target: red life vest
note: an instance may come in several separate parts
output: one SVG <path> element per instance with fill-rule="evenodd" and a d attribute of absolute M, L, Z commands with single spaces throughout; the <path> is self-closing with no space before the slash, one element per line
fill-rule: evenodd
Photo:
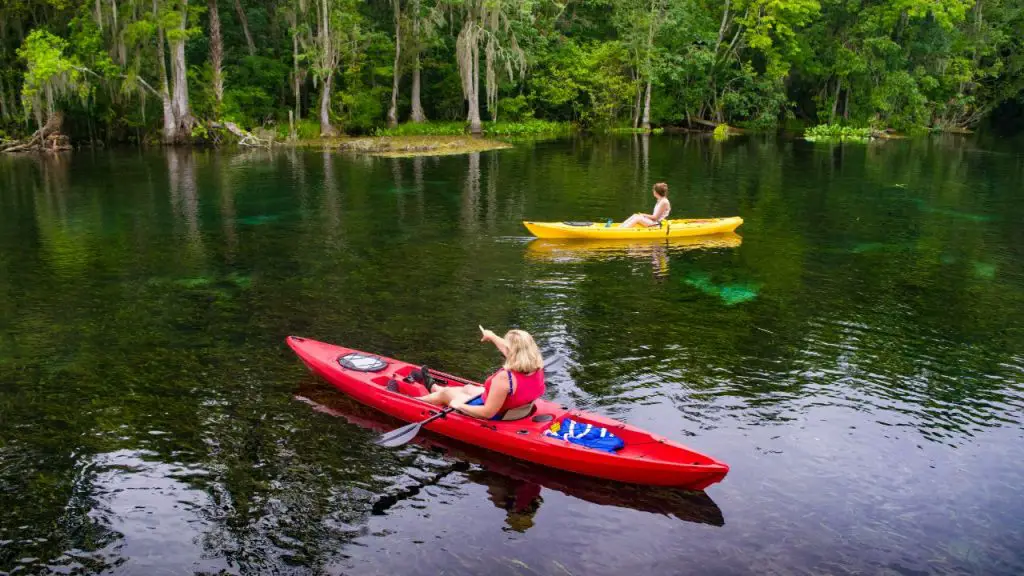
<path fill-rule="evenodd" d="M 543 369 L 540 369 L 528 375 L 520 372 L 505 370 L 506 376 L 499 381 L 498 385 L 503 384 L 509 386 L 510 391 L 499 411 L 501 413 L 530 404 L 543 395 L 546 389 Z M 501 369 L 487 379 L 484 385 L 485 390 L 481 401 L 486 402 L 492 384 L 501 371 Z"/>

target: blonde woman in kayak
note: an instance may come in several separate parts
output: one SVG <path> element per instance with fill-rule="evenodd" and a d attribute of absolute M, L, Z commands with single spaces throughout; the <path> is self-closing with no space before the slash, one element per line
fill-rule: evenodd
<path fill-rule="evenodd" d="M 638 226 L 647 227 L 657 226 L 668 217 L 671 210 L 671 205 L 667 197 L 668 193 L 668 185 L 662 182 L 654 185 L 652 191 L 657 203 L 652 214 L 648 214 L 638 213 L 633 215 L 624 222 L 620 224 L 620 228 L 629 228 Z"/>
<path fill-rule="evenodd" d="M 491 341 L 505 357 L 504 366 L 487 379 L 483 387 L 470 384 L 450 387 L 434 386 L 433 391 L 421 399 L 438 406 L 449 406 L 467 415 L 482 419 L 502 420 L 507 412 L 529 406 L 545 392 L 545 385 L 542 355 L 530 334 L 522 330 L 509 330 L 503 338 L 480 326 L 482 336 L 481 342 Z"/>

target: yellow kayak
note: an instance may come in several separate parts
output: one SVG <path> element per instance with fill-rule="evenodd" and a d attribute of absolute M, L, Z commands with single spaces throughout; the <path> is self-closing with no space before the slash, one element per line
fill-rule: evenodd
<path fill-rule="evenodd" d="M 589 222 L 538 222 L 524 221 L 523 223 L 532 234 L 539 238 L 576 238 L 617 240 L 666 237 L 672 238 L 718 234 L 732 232 L 744 222 L 741 217 L 731 217 L 727 218 L 699 219 L 680 219 L 663 221 L 659 226 L 647 228 L 643 227 L 619 228 L 617 223 L 608 224 Z"/>

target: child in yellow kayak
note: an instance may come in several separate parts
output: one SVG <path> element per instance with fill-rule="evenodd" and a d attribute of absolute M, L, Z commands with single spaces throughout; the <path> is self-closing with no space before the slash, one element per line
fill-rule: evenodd
<path fill-rule="evenodd" d="M 652 192 L 656 200 L 656 204 L 652 214 L 636 213 L 620 224 L 620 228 L 629 228 L 638 226 L 649 227 L 657 226 L 668 217 L 671 210 L 671 206 L 667 197 L 668 191 L 668 185 L 662 182 L 654 185 Z"/>

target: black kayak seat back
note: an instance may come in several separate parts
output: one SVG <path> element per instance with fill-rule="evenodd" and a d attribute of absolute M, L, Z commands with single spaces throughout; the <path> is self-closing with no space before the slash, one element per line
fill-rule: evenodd
<path fill-rule="evenodd" d="M 594 225 L 594 222 L 590 221 L 563 221 L 563 224 L 570 226 L 585 227 Z"/>

